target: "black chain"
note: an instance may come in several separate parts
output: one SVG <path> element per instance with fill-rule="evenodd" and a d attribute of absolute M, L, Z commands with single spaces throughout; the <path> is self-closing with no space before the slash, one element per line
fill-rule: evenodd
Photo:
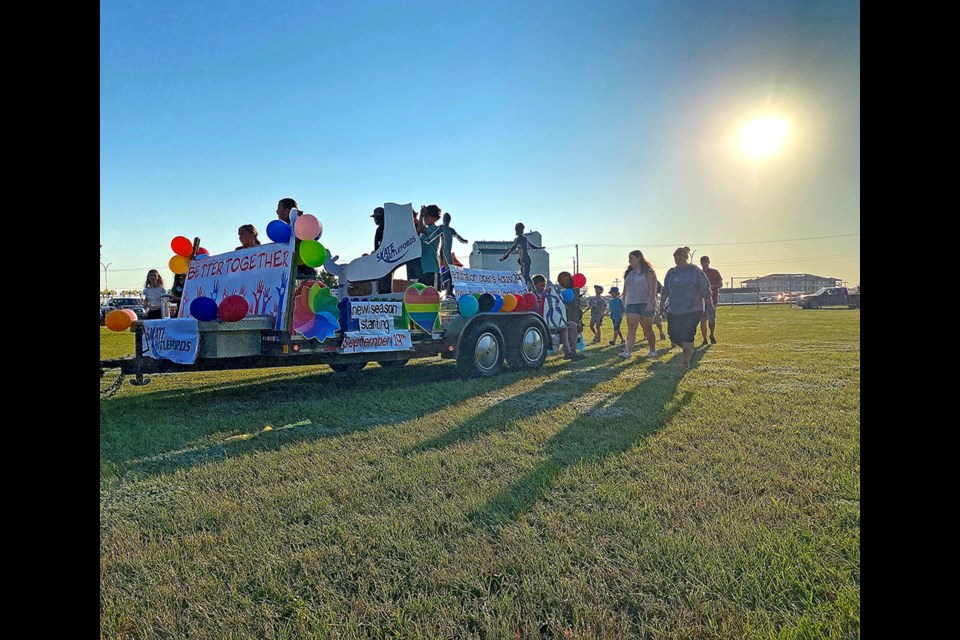
<path fill-rule="evenodd" d="M 106 388 L 100 390 L 100 395 L 106 398 L 112 397 L 119 390 L 122 385 L 125 375 L 122 370 L 121 370 L 116 380 L 110 385 Z"/>

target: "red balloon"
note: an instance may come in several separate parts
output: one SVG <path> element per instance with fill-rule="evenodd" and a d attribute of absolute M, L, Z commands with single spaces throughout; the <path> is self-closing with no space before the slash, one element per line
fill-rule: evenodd
<path fill-rule="evenodd" d="M 243 296 L 237 295 L 231 295 L 224 298 L 219 305 L 217 313 L 220 320 L 224 322 L 235 322 L 243 319 L 249 313 L 249 305 L 247 301 Z"/>
<path fill-rule="evenodd" d="M 190 240 L 183 236 L 176 236 L 171 242 L 171 248 L 176 255 L 187 257 L 191 257 L 193 250 L 193 244 Z"/>
<path fill-rule="evenodd" d="M 199 247 L 197 253 L 199 255 L 209 255 L 209 250 L 203 247 Z"/>
<path fill-rule="evenodd" d="M 587 282 L 586 278 L 582 273 L 578 273 L 573 275 L 573 282 L 574 288 L 581 288 L 585 286 Z"/>
<path fill-rule="evenodd" d="M 515 294 L 516 302 L 514 309 L 515 312 L 520 312 L 525 310 L 526 301 L 523 294 L 517 293 L 519 294 Z"/>
<path fill-rule="evenodd" d="M 523 295 L 525 301 L 524 308 L 525 311 L 538 311 L 538 300 L 536 295 L 532 292 L 528 292 Z"/>

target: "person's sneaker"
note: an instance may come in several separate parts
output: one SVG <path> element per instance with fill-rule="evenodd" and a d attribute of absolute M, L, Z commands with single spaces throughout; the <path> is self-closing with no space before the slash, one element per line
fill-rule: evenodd
<path fill-rule="evenodd" d="M 612 346 L 616 344 L 616 340 L 615 339 L 610 341 L 607 343 Z"/>
<path fill-rule="evenodd" d="M 631 354 L 627 352 L 622 352 L 618 354 L 618 358 L 619 357 L 623 359 L 629 359 L 631 356 Z"/>
<path fill-rule="evenodd" d="M 648 354 L 649 357 L 657 357 L 657 352 L 654 348 L 654 350 L 650 350 Z"/>
<path fill-rule="evenodd" d="M 717 341 L 715 337 L 711 335 L 710 339 L 710 343 L 713 344 L 717 344 Z"/>
<path fill-rule="evenodd" d="M 708 343 L 707 339 L 704 339 L 700 346 L 702 347 L 707 345 Z"/>

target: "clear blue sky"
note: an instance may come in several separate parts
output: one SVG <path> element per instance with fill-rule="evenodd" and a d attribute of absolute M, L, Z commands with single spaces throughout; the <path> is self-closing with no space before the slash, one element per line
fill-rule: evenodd
<path fill-rule="evenodd" d="M 371 249 L 374 229 L 369 213 L 382 202 L 436 203 L 454 215 L 453 226 L 469 240 L 509 239 L 518 220 L 543 234 L 556 272 L 569 265 L 574 243 L 581 243 L 581 269 L 592 283 L 608 284 L 623 271 L 629 249 L 641 248 L 662 274 L 671 264 L 672 247 L 684 243 L 710 256 L 726 278 L 778 272 L 808 272 L 860 282 L 860 11 L 858 2 L 277 2 L 218 1 L 120 2 L 100 2 L 100 241 L 111 288 L 141 287 L 147 267 L 166 268 L 173 235 L 199 236 L 212 253 L 234 249 L 238 225 L 252 222 L 264 234 L 280 197 L 291 196 L 324 223 L 323 243 L 347 261 Z M 782 149 L 765 160 L 750 160 L 735 144 L 741 127 L 753 117 L 770 113 L 788 120 L 791 129 Z"/>

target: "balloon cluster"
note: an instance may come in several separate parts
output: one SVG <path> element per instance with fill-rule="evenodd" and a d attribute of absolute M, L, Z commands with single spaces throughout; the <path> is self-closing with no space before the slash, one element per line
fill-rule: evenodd
<path fill-rule="evenodd" d="M 522 294 L 509 294 L 487 293 L 465 294 L 458 299 L 458 306 L 461 316 L 470 317 L 478 313 L 504 313 L 530 311 L 536 311 L 539 305 L 537 297 L 534 293 L 529 292 Z"/>
<path fill-rule="evenodd" d="M 236 322 L 246 317 L 249 312 L 249 303 L 242 295 L 230 295 L 223 298 L 219 305 L 211 297 L 201 296 L 192 300 L 189 306 L 191 316 L 199 321 L 208 322 L 218 319 L 223 322 Z"/>
<path fill-rule="evenodd" d="M 186 274 L 189 269 L 190 260 L 193 255 L 193 245 L 188 238 L 181 236 L 175 236 L 171 242 L 171 248 L 175 255 L 169 260 L 168 265 L 169 269 L 175 274 L 179 275 Z M 197 251 L 196 259 L 203 259 L 209 257 L 209 251 L 201 246 Z"/>
<path fill-rule="evenodd" d="M 322 236 L 323 226 L 317 218 L 310 214 L 302 214 L 296 219 L 292 230 L 289 224 L 279 219 L 271 221 L 266 228 L 267 235 L 274 243 L 288 243 L 293 233 L 300 242 L 298 250 L 300 261 L 305 265 L 316 268 L 322 266 L 327 258 L 327 250 L 318 240 Z"/>
<path fill-rule="evenodd" d="M 136 313 L 130 309 L 123 309 L 121 310 L 113 310 L 106 315 L 104 321 L 107 328 L 113 331 L 123 331 L 129 328 L 137 319 Z"/>
<path fill-rule="evenodd" d="M 585 276 L 580 273 L 571 275 L 569 272 L 564 271 L 557 275 L 557 282 L 562 289 L 560 294 L 564 303 L 568 304 L 574 301 L 576 295 L 574 289 L 578 290 L 584 287 L 587 281 Z"/>

